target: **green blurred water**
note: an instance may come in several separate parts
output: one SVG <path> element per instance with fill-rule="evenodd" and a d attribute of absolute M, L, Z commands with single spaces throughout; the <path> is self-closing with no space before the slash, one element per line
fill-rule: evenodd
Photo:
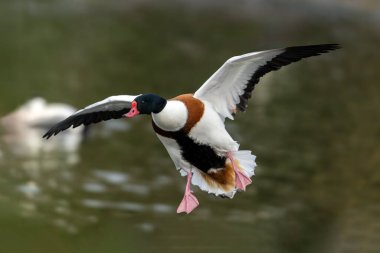
<path fill-rule="evenodd" d="M 195 91 L 228 57 L 248 52 L 286 46 L 319 43 L 342 43 L 343 49 L 329 54 L 302 61 L 266 76 L 256 88 L 247 112 L 236 117 L 227 127 L 243 149 L 251 149 L 257 157 L 257 174 L 247 191 L 230 200 L 216 198 L 194 188 L 201 204 L 192 215 L 178 215 L 174 212 L 182 197 L 185 179 L 180 177 L 166 152 L 152 132 L 149 118 L 130 119 L 124 126 L 125 130 L 107 133 L 101 126 L 94 127 L 89 137 L 77 147 L 69 150 L 45 151 L 47 143 L 34 136 L 21 136 L 17 143 L 4 137 L 0 143 L 0 252 L 230 252 L 235 249 L 250 252 L 379 252 L 380 214 L 380 153 L 379 50 L 380 36 L 377 23 L 363 11 L 346 12 L 338 6 L 326 7 L 303 5 L 299 9 L 288 7 L 278 14 L 278 6 L 269 4 L 268 15 L 223 5 L 194 8 L 179 4 L 167 5 L 90 1 L 2 1 L 0 11 L 0 112 L 3 116 L 34 96 L 41 96 L 52 102 L 62 102 L 81 107 L 113 94 L 134 94 L 153 92 L 168 97 Z"/>

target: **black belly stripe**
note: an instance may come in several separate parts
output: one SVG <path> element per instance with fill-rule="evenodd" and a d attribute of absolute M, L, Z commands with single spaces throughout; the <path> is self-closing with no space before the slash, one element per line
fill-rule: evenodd
<path fill-rule="evenodd" d="M 161 130 L 152 120 L 153 127 L 156 133 L 162 136 L 176 140 L 181 150 L 182 158 L 200 170 L 206 173 L 211 169 L 221 168 L 225 167 L 226 157 L 217 155 L 214 149 L 208 145 L 202 144 L 196 142 L 183 131 L 181 130 L 173 132 Z"/>

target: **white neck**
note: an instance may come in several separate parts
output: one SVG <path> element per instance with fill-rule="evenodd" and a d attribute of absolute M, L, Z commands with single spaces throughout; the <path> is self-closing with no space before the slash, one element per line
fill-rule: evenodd
<path fill-rule="evenodd" d="M 181 129 L 186 123 L 188 115 L 188 111 L 185 105 L 185 104 L 180 101 L 174 101 L 167 101 L 166 105 L 162 111 L 156 114 L 152 112 L 152 118 L 154 122 L 157 126 L 163 130 L 170 131 L 176 131 Z"/>

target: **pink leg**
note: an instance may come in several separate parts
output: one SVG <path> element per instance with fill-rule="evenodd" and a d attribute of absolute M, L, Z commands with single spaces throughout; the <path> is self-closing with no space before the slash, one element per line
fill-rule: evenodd
<path fill-rule="evenodd" d="M 191 172 L 188 172 L 187 177 L 187 182 L 184 196 L 179 206 L 178 205 L 177 213 L 185 212 L 188 214 L 194 210 L 199 204 L 198 200 L 197 199 L 192 193 L 190 189 L 190 186 L 192 174 Z"/>
<path fill-rule="evenodd" d="M 235 187 L 238 189 L 245 191 L 247 185 L 251 184 L 252 182 L 252 180 L 242 172 L 238 169 L 236 165 L 231 152 L 228 152 L 227 155 L 228 159 L 230 160 L 235 173 Z"/>

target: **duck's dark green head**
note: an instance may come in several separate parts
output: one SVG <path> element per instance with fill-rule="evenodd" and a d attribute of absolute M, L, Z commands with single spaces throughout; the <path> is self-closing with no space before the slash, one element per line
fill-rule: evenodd
<path fill-rule="evenodd" d="M 146 114 L 157 113 L 161 112 L 166 105 L 167 101 L 167 100 L 155 94 L 144 94 L 135 98 L 132 104 L 131 110 L 127 113 L 127 117 L 133 117 L 139 114 Z"/>

